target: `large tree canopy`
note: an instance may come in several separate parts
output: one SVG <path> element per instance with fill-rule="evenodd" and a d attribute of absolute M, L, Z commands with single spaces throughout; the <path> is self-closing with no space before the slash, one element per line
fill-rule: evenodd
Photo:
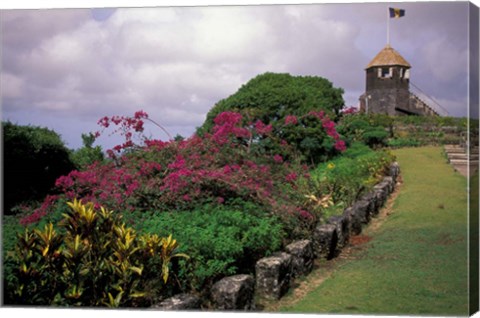
<path fill-rule="evenodd" d="M 267 124 L 275 124 L 275 122 L 282 120 L 288 115 L 302 116 L 307 114 L 311 111 L 324 110 L 333 120 L 344 105 L 343 95 L 343 89 L 334 87 L 331 82 L 324 78 L 312 76 L 293 76 L 288 74 L 265 73 L 257 76 L 244 85 L 234 94 L 220 101 L 211 109 L 207 115 L 206 121 L 200 129 L 200 131 L 210 131 L 213 125 L 213 119 L 219 114 L 225 111 L 232 111 L 241 113 L 246 120 L 254 121 L 259 120 Z"/>
<path fill-rule="evenodd" d="M 22 126 L 14 124 L 10 122 L 2 122 L 3 138 L 3 142 L 4 188 L 4 213 L 9 214 L 13 211 L 9 210 L 16 205 L 31 200 L 38 200 L 44 198 L 50 191 L 54 185 L 57 178 L 70 172 L 75 167 L 70 158 L 70 152 L 65 146 L 59 135 L 55 132 L 46 128 L 30 126 Z"/>

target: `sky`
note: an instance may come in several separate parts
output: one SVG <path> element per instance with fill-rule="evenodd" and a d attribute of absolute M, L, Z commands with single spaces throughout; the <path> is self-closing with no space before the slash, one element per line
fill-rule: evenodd
<path fill-rule="evenodd" d="M 365 67 L 387 43 L 387 20 L 390 24 L 390 44 L 412 65 L 411 82 L 447 110 L 451 116 L 467 116 L 468 56 L 468 2 L 322 3 L 312 1 L 311 4 L 165 7 L 50 9 L 2 9 L 1 14 L 1 119 L 20 124 L 47 127 L 59 133 L 69 148 L 76 149 L 82 145 L 81 134 L 100 129 L 96 122 L 103 116 L 121 115 L 129 116 L 142 109 L 174 135 L 190 136 L 203 122 L 207 113 L 218 101 L 231 95 L 252 78 L 265 72 L 288 73 L 297 76 L 321 76 L 331 81 L 335 87 L 343 87 L 346 106 L 358 106 L 358 99 L 365 89 Z M 146 134 L 165 141 L 168 137 L 158 127 L 146 124 Z M 399 19 L 388 19 L 388 6 L 406 9 L 406 15 Z M 103 136 L 96 142 L 107 150 L 120 140 L 114 137 Z"/>

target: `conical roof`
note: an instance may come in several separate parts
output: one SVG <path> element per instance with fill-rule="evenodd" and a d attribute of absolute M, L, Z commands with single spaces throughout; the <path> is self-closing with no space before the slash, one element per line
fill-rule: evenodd
<path fill-rule="evenodd" d="M 388 44 L 375 56 L 375 58 L 367 65 L 366 70 L 372 67 L 385 66 L 404 66 L 410 68 L 411 66 L 401 55 Z"/>

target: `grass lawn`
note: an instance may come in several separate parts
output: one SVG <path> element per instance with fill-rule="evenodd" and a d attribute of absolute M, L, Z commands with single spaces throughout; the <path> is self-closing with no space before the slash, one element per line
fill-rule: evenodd
<path fill-rule="evenodd" d="M 305 313 L 387 314 L 440 315 L 468 315 L 467 208 L 467 179 L 454 171 L 452 167 L 447 164 L 440 147 L 403 148 L 394 151 L 401 168 L 403 181 L 400 192 L 393 205 L 391 213 L 379 227 L 368 226 L 362 234 L 373 238 L 361 248 L 355 251 L 355 259 L 336 267 L 324 282 L 294 304 L 282 307 L 279 311 Z"/>

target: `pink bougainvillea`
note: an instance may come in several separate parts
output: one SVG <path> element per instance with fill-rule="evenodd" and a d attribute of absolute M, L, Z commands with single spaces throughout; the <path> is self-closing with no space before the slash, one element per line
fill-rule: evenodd
<path fill-rule="evenodd" d="M 344 115 L 350 115 L 358 113 L 358 108 L 354 107 L 355 106 L 352 106 L 345 108 L 341 110 L 341 113 Z"/>
<path fill-rule="evenodd" d="M 308 220 L 308 212 L 302 211 L 295 184 L 299 178 L 308 178 L 308 167 L 286 160 L 283 153 L 252 150 L 260 138 L 272 138 L 274 127 L 261 121 L 244 126 L 242 114 L 231 112 L 220 113 L 215 119 L 212 131 L 201 136 L 196 135 L 181 141 L 170 140 L 166 141 L 149 139 L 142 135 L 144 123 L 150 117 L 144 111 L 138 111 L 131 117 L 122 116 L 104 117 L 97 122 L 103 128 L 94 135 L 99 136 L 109 127 L 116 126 L 116 132 L 124 136 L 125 140 L 122 144 L 107 151 L 114 160 L 93 164 L 83 171 L 74 171 L 56 180 L 56 186 L 60 196 L 48 197 L 40 208 L 22 220 L 23 224 L 34 223 L 46 214 L 60 197 L 82 199 L 111 209 L 127 211 L 139 210 L 152 211 L 164 211 L 180 209 L 193 209 L 200 204 L 211 202 L 219 204 L 228 204 L 229 200 L 240 199 L 254 202 L 276 213 L 282 210 L 281 206 L 287 206 L 289 211 L 301 211 L 293 214 Z M 328 136 L 334 138 L 336 151 L 345 151 L 345 144 L 335 130 L 335 124 L 322 112 L 315 112 L 310 114 L 321 120 L 321 124 Z M 294 116 L 288 116 L 284 124 L 295 125 L 300 121 Z M 287 141 L 278 139 L 278 143 L 284 151 L 291 149 Z M 132 151 L 122 152 L 131 147 Z"/>
<path fill-rule="evenodd" d="M 285 117 L 285 124 L 288 125 L 294 125 L 298 124 L 298 118 L 295 116 L 293 115 L 289 115 Z"/>

